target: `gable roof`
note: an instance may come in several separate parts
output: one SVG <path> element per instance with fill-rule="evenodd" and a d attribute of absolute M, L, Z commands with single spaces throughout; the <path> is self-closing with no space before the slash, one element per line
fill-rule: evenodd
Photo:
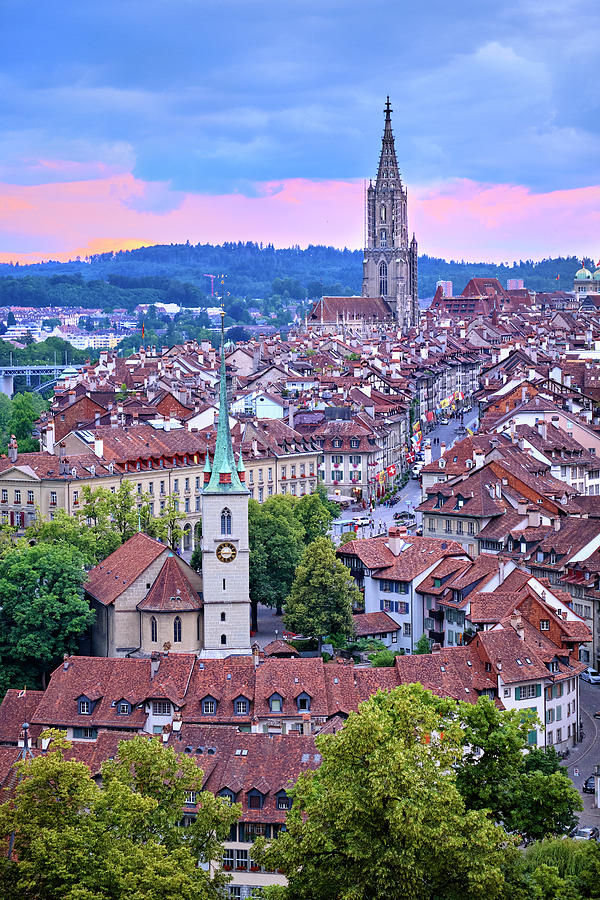
<path fill-rule="evenodd" d="M 103 561 L 90 570 L 84 589 L 89 594 L 104 605 L 110 605 L 139 578 L 146 568 L 168 550 L 167 546 L 141 532 L 134 535 L 118 548 Z"/>
<path fill-rule="evenodd" d="M 196 592 L 185 576 L 175 556 L 170 551 L 158 575 L 144 599 L 137 606 L 138 610 L 163 612 L 168 611 L 174 612 L 199 610 L 204 605 L 200 594 Z"/>

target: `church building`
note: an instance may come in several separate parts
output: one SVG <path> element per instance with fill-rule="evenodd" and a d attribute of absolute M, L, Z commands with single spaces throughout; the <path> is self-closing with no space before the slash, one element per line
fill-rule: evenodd
<path fill-rule="evenodd" d="M 249 492 L 245 485 L 245 472 L 241 456 L 236 464 L 231 440 L 226 389 L 224 335 L 222 327 L 219 416 L 215 449 L 212 466 L 207 453 L 201 502 L 202 518 L 202 570 L 199 574 L 164 544 L 141 533 L 135 535 L 90 571 L 84 589 L 96 614 L 89 640 L 91 655 L 111 657 L 145 657 L 160 651 L 192 652 L 203 658 L 223 658 L 232 654 L 246 655 L 251 653 L 250 628 L 248 508 Z"/>
<path fill-rule="evenodd" d="M 362 297 L 382 297 L 392 309 L 396 320 L 403 330 L 418 324 L 419 316 L 417 274 L 418 249 L 414 233 L 409 245 L 408 235 L 407 194 L 400 177 L 391 122 L 391 105 L 388 97 L 386 102 L 384 131 L 376 181 L 369 184 L 366 197 L 367 245 L 364 251 Z"/>
<path fill-rule="evenodd" d="M 366 245 L 364 249 L 362 293 L 360 297 L 323 297 L 315 302 L 307 318 L 307 329 L 328 333 L 341 333 L 344 337 L 359 336 L 370 329 L 395 323 L 403 333 L 419 323 L 418 287 L 417 280 L 418 248 L 414 233 L 410 244 L 408 238 L 407 194 L 400 177 L 391 122 L 391 106 L 388 96 L 385 108 L 385 122 L 378 171 L 375 184 L 371 181 L 366 193 Z"/>

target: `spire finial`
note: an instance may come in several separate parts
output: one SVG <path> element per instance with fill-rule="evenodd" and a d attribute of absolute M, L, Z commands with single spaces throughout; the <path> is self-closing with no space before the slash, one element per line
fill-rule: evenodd
<path fill-rule="evenodd" d="M 386 121 L 391 119 L 391 112 L 393 111 L 391 105 L 389 95 L 388 95 L 386 99 L 386 103 L 384 111 L 386 115 Z"/>

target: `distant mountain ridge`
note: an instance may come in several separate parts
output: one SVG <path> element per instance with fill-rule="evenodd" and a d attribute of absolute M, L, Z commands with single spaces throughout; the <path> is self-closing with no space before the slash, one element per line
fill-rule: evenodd
<path fill-rule="evenodd" d="M 132 250 L 94 255 L 83 260 L 77 259 L 64 263 L 50 261 L 31 265 L 0 264 L 0 278 L 19 279 L 34 276 L 37 283 L 50 277 L 56 286 L 66 276 L 78 276 L 86 281 L 107 281 L 110 276 L 123 276 L 120 287 L 127 278 L 139 280 L 135 287 L 154 288 L 159 280 L 173 279 L 197 286 L 194 299 L 197 305 L 199 295 L 211 296 L 211 283 L 206 273 L 227 275 L 226 288 L 231 295 L 240 298 L 265 297 L 272 293 L 274 279 L 293 279 L 309 297 L 324 293 L 361 293 L 363 251 L 317 246 L 276 249 L 271 245 L 239 242 L 220 245 L 200 244 L 155 245 Z M 419 297 L 424 298 L 433 296 L 437 280 L 452 280 L 455 294 L 459 294 L 471 277 L 497 277 L 504 287 L 509 278 L 523 279 L 526 287 L 535 291 L 572 290 L 574 275 L 582 262 L 573 256 L 537 261 L 528 260 L 499 265 L 494 263 L 453 261 L 422 255 L 419 259 Z M 0 303 L 6 299 L 6 290 L 0 290 Z"/>

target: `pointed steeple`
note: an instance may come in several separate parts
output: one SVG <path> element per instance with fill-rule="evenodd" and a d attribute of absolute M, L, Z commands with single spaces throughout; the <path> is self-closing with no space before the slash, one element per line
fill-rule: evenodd
<path fill-rule="evenodd" d="M 401 183 L 396 156 L 394 139 L 391 122 L 391 114 L 392 110 L 389 97 L 388 95 L 384 111 L 385 115 L 384 133 L 382 140 L 382 146 L 376 182 L 377 187 L 381 188 L 385 184 L 388 188 L 398 187 Z"/>
<path fill-rule="evenodd" d="M 216 442 L 210 479 L 204 489 L 204 493 L 247 493 L 245 486 L 240 482 L 232 444 L 229 422 L 229 414 L 226 390 L 226 376 L 224 340 L 224 320 L 225 312 L 222 308 L 220 380 L 219 413 Z"/>

